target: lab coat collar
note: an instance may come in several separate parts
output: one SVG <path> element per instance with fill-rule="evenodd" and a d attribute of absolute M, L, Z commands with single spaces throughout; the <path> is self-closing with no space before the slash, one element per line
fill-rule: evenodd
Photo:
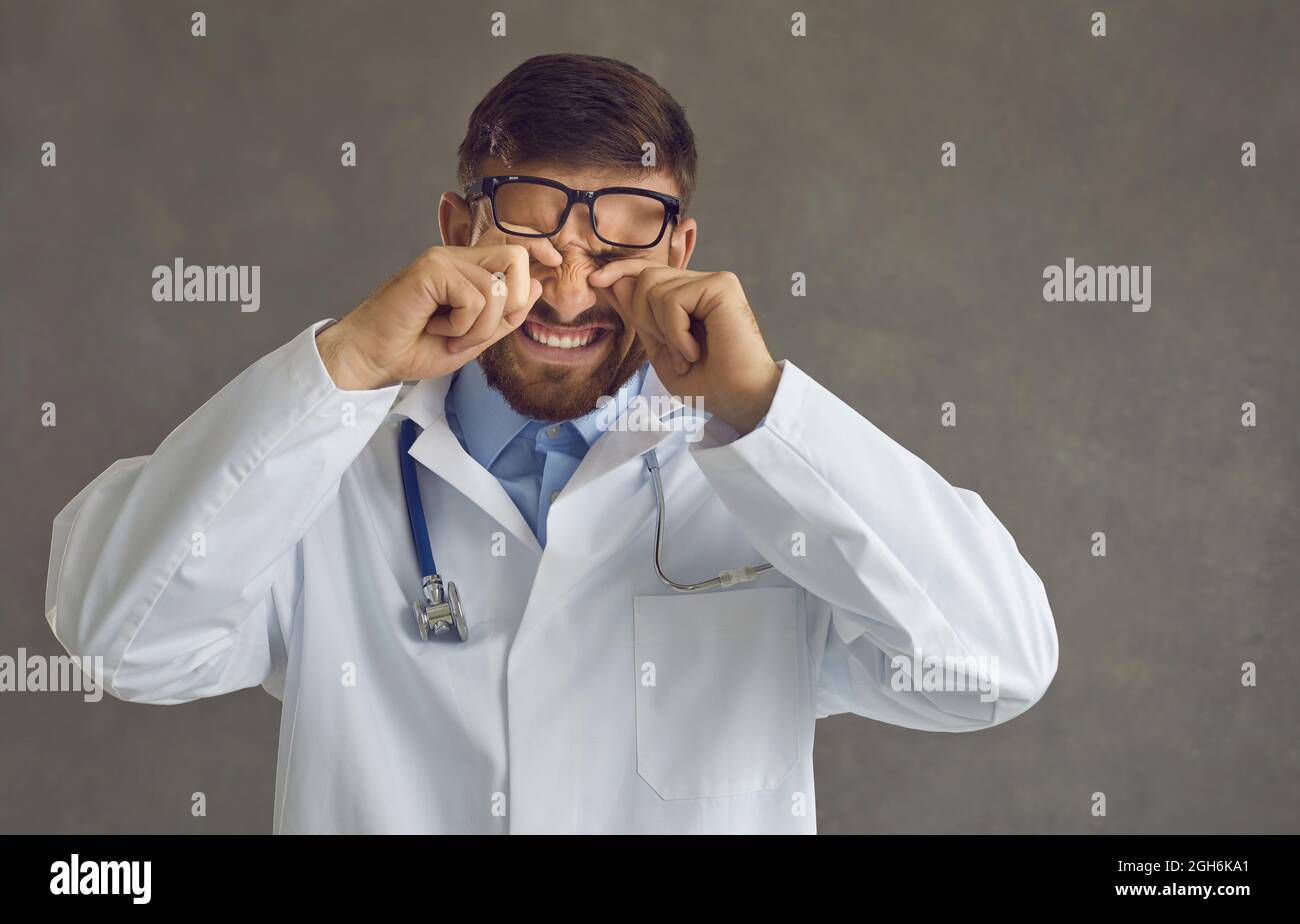
<path fill-rule="evenodd" d="M 421 427 L 422 431 L 408 452 L 419 463 L 442 478 L 483 509 L 527 547 L 540 554 L 541 546 L 520 511 L 498 480 L 469 455 L 451 430 L 446 418 L 446 397 L 455 376 L 450 375 L 439 378 L 422 380 L 397 402 L 391 413 L 396 416 L 409 418 Z"/>

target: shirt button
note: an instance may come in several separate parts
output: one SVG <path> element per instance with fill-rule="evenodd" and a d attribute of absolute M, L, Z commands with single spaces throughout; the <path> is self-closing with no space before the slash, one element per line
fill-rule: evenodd
<path fill-rule="evenodd" d="M 546 429 L 546 435 L 553 438 L 559 436 L 561 429 L 559 425 L 555 425 Z"/>
<path fill-rule="evenodd" d="M 559 490 L 551 492 L 550 499 L 551 502 L 554 503 L 560 495 L 561 492 Z"/>

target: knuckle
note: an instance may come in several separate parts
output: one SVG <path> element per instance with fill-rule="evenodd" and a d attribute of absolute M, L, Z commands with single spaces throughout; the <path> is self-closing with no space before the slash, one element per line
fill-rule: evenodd
<path fill-rule="evenodd" d="M 448 254 L 440 249 L 435 249 L 425 253 L 419 262 L 420 269 L 427 274 L 433 275 L 445 273 L 447 268 L 451 266 L 452 262 Z"/>

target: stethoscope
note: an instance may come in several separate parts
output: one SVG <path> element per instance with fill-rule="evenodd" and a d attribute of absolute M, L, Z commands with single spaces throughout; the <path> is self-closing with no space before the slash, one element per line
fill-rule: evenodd
<path fill-rule="evenodd" d="M 399 457 L 404 496 L 413 540 L 422 577 L 423 600 L 412 601 L 413 611 L 421 639 L 426 641 L 432 636 L 454 635 L 456 641 L 468 640 L 468 628 L 456 585 L 449 580 L 445 586 L 435 566 L 416 473 L 415 462 L 409 451 L 419 434 L 419 426 L 409 418 L 401 423 L 399 442 Z M 653 483 L 657 510 L 654 561 L 656 573 L 665 585 L 679 592 L 696 592 L 715 587 L 725 588 L 750 581 L 774 567 L 769 563 L 749 565 L 733 570 L 725 570 L 716 577 L 696 583 L 680 583 L 667 576 L 662 565 L 662 553 L 665 524 L 665 500 L 656 450 L 650 449 L 642 456 Z"/>
<path fill-rule="evenodd" d="M 423 601 L 413 601 L 413 611 L 421 639 L 427 641 L 431 634 L 435 636 L 453 633 L 458 641 L 467 641 L 468 631 L 456 585 L 452 582 L 447 583 L 445 591 L 434 561 L 415 468 L 415 461 L 409 451 L 419 434 L 419 426 L 408 417 L 401 424 L 399 440 L 399 460 L 407 513 L 422 577 Z"/>

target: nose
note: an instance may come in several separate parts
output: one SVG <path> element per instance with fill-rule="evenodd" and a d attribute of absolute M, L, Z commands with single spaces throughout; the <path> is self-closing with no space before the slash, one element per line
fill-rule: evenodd
<path fill-rule="evenodd" d="M 596 289 L 588 284 L 587 277 L 599 267 L 591 258 L 588 240 L 592 236 L 585 208 L 576 208 L 571 211 L 567 223 L 550 239 L 564 261 L 557 267 L 538 266 L 542 274 L 538 278 L 543 287 L 543 297 L 558 313 L 563 323 L 572 321 L 597 303 Z"/>
<path fill-rule="evenodd" d="M 541 267 L 545 275 L 541 280 L 543 287 L 543 297 L 559 314 L 562 322 L 570 322 L 597 303 L 596 289 L 587 283 L 588 276 L 597 268 L 586 253 L 580 253 L 575 247 L 560 250 L 564 262 L 558 267 Z"/>

